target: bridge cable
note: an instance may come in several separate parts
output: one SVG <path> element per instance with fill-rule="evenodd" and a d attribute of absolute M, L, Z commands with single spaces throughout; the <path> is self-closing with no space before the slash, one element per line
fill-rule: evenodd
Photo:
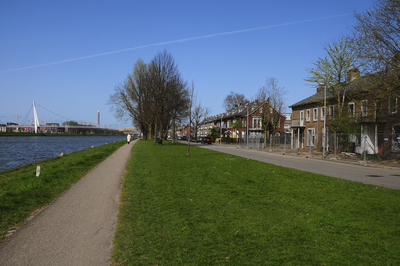
<path fill-rule="evenodd" d="M 68 118 L 65 117 L 53 112 L 53 111 L 50 110 L 44 107 L 37 103 L 35 104 L 37 105 L 51 113 L 52 113 L 58 116 L 68 120 L 71 121 L 75 121 L 75 120 Z"/>

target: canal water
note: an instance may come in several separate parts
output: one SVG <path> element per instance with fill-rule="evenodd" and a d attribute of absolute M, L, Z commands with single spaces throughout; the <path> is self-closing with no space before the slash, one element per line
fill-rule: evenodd
<path fill-rule="evenodd" d="M 0 139 L 0 171 L 13 168 L 30 163 L 59 156 L 62 153 L 67 154 L 96 146 L 104 145 L 104 144 L 122 140 L 126 140 L 126 136 L 2 136 Z"/>

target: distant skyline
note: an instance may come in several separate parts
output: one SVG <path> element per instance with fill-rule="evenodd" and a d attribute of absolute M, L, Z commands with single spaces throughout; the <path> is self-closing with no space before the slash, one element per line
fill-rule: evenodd
<path fill-rule="evenodd" d="M 224 112 L 222 105 L 224 97 L 232 91 L 244 94 L 248 98 L 252 98 L 268 77 L 275 77 L 287 91 L 286 107 L 313 94 L 315 89 L 305 85 L 306 71 L 318 57 L 324 56 L 323 46 L 330 40 L 348 32 L 354 21 L 354 11 L 361 12 L 372 6 L 372 1 L 338 1 L 334 3 L 317 1 L 287 1 L 283 2 L 253 1 L 249 4 L 242 1 L 205 1 L 193 3 L 182 1 L 117 1 L 68 1 L 64 2 L 46 1 L 0 1 L 0 123 L 17 122 L 14 116 L 19 115 L 24 119 L 34 100 L 43 108 L 38 107 L 39 119 L 62 124 L 67 118 L 78 121 L 91 122 L 97 121 L 97 110 L 100 110 L 100 124 L 122 128 L 133 125 L 128 121 L 116 121 L 106 103 L 116 84 L 122 83 L 138 58 L 148 62 L 159 52 L 166 49 L 174 58 L 182 75 L 190 84 L 193 80 L 200 102 L 211 109 L 213 115 Z M 33 112 L 26 120 L 32 119 Z"/>

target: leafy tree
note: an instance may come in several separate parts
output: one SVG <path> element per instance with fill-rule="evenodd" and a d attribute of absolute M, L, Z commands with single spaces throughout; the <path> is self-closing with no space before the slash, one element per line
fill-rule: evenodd
<path fill-rule="evenodd" d="M 351 81 L 347 77 L 348 71 L 353 70 L 358 71 L 359 64 L 358 61 L 358 56 L 354 49 L 351 45 L 349 37 L 340 37 L 323 47 L 326 53 L 325 57 L 319 57 L 316 62 L 313 62 L 314 68 L 307 69 L 308 77 L 305 79 L 311 86 L 316 87 L 321 83 L 325 84 L 328 93 L 334 96 L 340 114 L 342 113 L 348 90 L 348 86 Z"/>

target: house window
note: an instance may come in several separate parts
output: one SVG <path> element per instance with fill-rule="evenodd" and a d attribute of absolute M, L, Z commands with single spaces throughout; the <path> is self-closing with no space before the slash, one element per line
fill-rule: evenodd
<path fill-rule="evenodd" d="M 300 121 L 304 121 L 304 111 L 300 111 Z"/>
<path fill-rule="evenodd" d="M 313 128 L 309 128 L 307 132 L 308 132 L 307 137 L 307 142 L 308 146 L 314 146 L 315 142 L 315 129 Z"/>
<path fill-rule="evenodd" d="M 253 128 L 261 128 L 261 118 L 253 118 Z"/>
<path fill-rule="evenodd" d="M 392 97 L 390 97 L 389 100 L 389 114 L 392 114 L 397 113 L 397 105 L 398 101 L 397 103 L 398 98 Z"/>
<path fill-rule="evenodd" d="M 227 123 L 227 128 L 230 128 L 230 120 L 228 120 Z"/>
<path fill-rule="evenodd" d="M 367 116 L 367 100 L 363 100 L 361 103 L 361 115 L 363 116 Z"/>
<path fill-rule="evenodd" d="M 353 102 L 349 103 L 348 102 L 348 107 L 349 117 L 354 117 L 355 109 L 355 103 Z"/>
<path fill-rule="evenodd" d="M 332 118 L 333 118 L 334 114 L 334 105 L 330 105 L 332 106 L 329 106 L 329 117 Z"/>
<path fill-rule="evenodd" d="M 392 148 L 392 151 L 400 153 L 400 124 L 398 125 L 394 125 L 393 128 Z"/>
<path fill-rule="evenodd" d="M 317 121 L 318 117 L 318 110 L 319 109 L 315 108 L 313 110 L 313 121 Z"/>
<path fill-rule="evenodd" d="M 307 109 L 306 112 L 306 122 L 309 122 L 310 120 L 310 109 Z"/>
<path fill-rule="evenodd" d="M 271 115 L 273 112 L 273 108 L 272 107 L 269 108 L 270 110 Z"/>
<path fill-rule="evenodd" d="M 325 120 L 325 107 L 321 107 L 321 120 Z"/>

